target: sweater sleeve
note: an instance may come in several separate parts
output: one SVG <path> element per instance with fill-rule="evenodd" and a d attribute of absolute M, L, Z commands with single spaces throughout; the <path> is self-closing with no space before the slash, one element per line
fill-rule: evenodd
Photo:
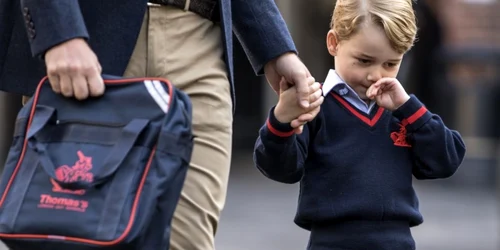
<path fill-rule="evenodd" d="M 318 117 L 304 126 L 304 130 L 300 135 L 296 135 L 290 124 L 284 124 L 279 122 L 274 115 L 274 106 L 270 111 L 267 121 L 262 127 L 259 132 L 259 136 L 255 145 L 253 158 L 256 166 L 262 174 L 271 179 L 279 182 L 292 184 L 301 181 L 304 170 L 304 166 L 307 156 L 310 139 L 314 133 L 314 124 L 318 122 Z"/>
<path fill-rule="evenodd" d="M 394 112 L 394 116 L 398 118 L 406 128 L 407 132 L 414 156 L 415 164 L 413 171 L 413 175 L 418 179 L 429 179 L 446 178 L 452 176 L 456 171 L 464 159 L 466 148 L 460 134 L 456 131 L 448 129 L 439 116 L 430 112 L 413 94 L 410 99 L 402 106 Z"/>

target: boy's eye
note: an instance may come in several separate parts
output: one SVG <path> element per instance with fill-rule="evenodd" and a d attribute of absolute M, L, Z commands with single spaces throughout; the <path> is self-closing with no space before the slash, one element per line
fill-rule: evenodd
<path fill-rule="evenodd" d="M 369 64 L 370 62 L 370 60 L 366 59 L 358 58 L 358 61 L 362 64 Z"/>
<path fill-rule="evenodd" d="M 387 63 L 388 68 L 389 67 L 394 67 L 398 65 L 395 63 Z"/>

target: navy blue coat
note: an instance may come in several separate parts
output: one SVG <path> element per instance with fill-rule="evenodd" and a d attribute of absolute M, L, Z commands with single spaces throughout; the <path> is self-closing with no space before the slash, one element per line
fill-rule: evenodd
<path fill-rule="evenodd" d="M 87 38 L 90 45 L 97 55 L 105 74 L 123 75 L 134 48 L 147 6 L 147 0 L 0 0 L 0 90 L 27 95 L 31 95 L 39 81 L 46 73 L 45 66 L 41 58 L 48 49 L 67 40 L 78 37 Z M 242 45 L 256 73 L 263 73 L 263 67 L 267 62 L 283 53 L 296 50 L 285 23 L 279 12 L 274 0 L 219 0 L 222 32 L 225 51 L 225 60 L 227 65 L 234 98 L 232 39 L 233 30 Z"/>

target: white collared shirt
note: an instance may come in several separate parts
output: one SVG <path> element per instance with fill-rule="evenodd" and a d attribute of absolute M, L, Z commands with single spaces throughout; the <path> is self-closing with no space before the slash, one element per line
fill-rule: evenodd
<path fill-rule="evenodd" d="M 369 104 L 362 100 L 356 92 L 347 84 L 341 78 L 334 69 L 330 69 L 328 74 L 323 84 L 322 88 L 323 96 L 326 96 L 332 89 L 336 93 L 341 96 L 352 105 L 364 113 L 369 114 L 375 105 L 375 101 L 370 101 Z"/>

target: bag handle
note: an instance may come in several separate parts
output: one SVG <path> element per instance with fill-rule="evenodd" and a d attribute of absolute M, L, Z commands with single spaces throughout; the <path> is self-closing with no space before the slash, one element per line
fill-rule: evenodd
<path fill-rule="evenodd" d="M 149 120 L 143 119 L 134 119 L 122 128 L 121 136 L 112 148 L 109 154 L 105 159 L 103 165 L 93 175 L 91 182 L 79 180 L 72 181 L 62 180 L 56 174 L 56 168 L 47 151 L 47 145 L 38 141 L 37 138 L 41 137 L 44 133 L 52 132 L 54 130 L 47 130 L 47 125 L 51 120 L 55 120 L 56 111 L 53 107 L 38 105 L 35 108 L 35 113 L 27 134 L 28 146 L 38 154 L 41 165 L 48 175 L 63 188 L 75 190 L 80 189 L 87 189 L 102 183 L 111 175 L 115 172 L 129 153 L 141 133 L 149 124 Z"/>

